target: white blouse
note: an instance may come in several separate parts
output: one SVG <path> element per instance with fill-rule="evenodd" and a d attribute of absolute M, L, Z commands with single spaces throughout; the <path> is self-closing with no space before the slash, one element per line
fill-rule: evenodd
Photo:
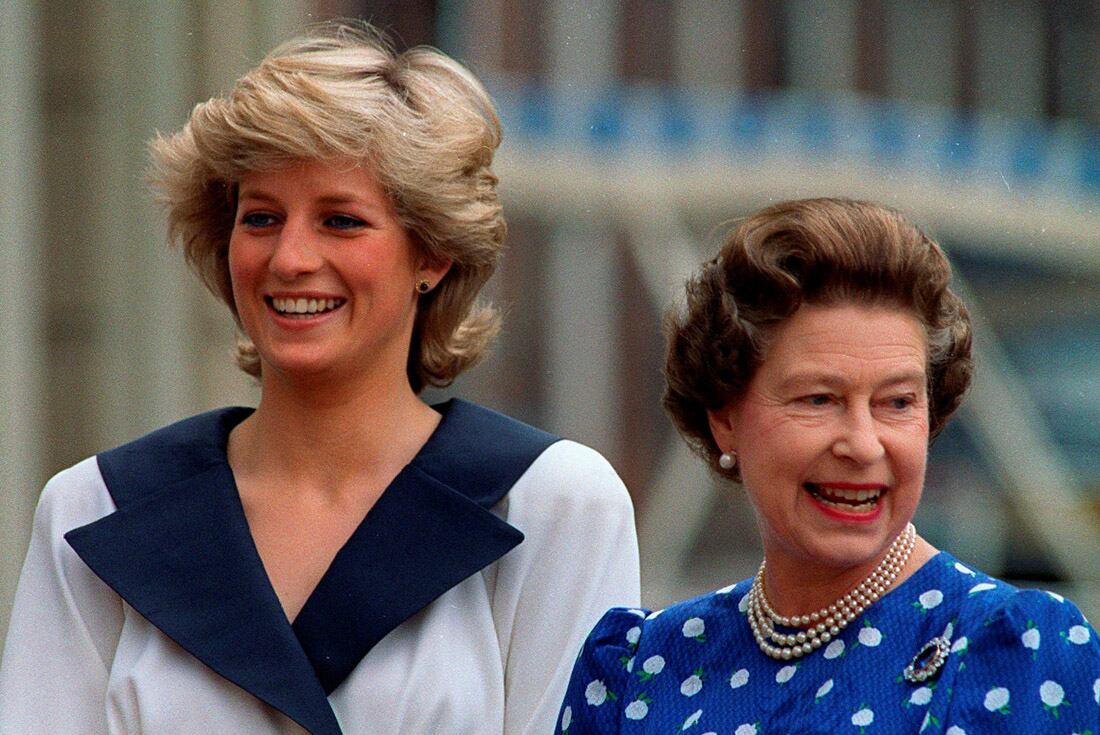
<path fill-rule="evenodd" d="M 0 734 L 260 733 L 455 733 L 516 735 L 551 732 L 575 657 L 587 632 L 607 607 L 639 603 L 638 559 L 631 500 L 611 466 L 595 450 L 547 435 L 472 404 L 455 401 L 437 407 L 445 417 L 426 446 L 390 486 L 340 553 L 292 626 L 283 615 L 251 540 L 224 452 L 226 436 L 248 410 L 228 409 L 190 419 L 118 450 L 85 460 L 51 479 L 40 498 L 0 670 Z"/>

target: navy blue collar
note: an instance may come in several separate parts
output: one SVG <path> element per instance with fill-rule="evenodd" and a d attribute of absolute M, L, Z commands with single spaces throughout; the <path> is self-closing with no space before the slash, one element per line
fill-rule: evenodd
<path fill-rule="evenodd" d="M 252 412 L 248 408 L 226 408 L 190 418 L 96 457 L 117 511 L 65 535 L 67 541 L 86 564 L 141 615 L 215 672 L 286 714 L 314 735 L 335 735 L 341 731 L 327 699 L 375 644 L 400 624 L 461 581 L 494 562 L 522 541 L 523 534 L 490 512 L 537 457 L 558 438 L 478 406 L 454 399 L 437 407 L 444 419 L 411 463 L 400 472 L 338 554 L 294 622 L 287 620 L 253 543 L 226 454 L 229 432 Z"/>

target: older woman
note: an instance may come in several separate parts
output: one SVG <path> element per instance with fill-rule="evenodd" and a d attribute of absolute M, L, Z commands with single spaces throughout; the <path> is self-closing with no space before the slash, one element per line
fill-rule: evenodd
<path fill-rule="evenodd" d="M 192 418 L 80 463 L 51 480 L 42 496 L 13 614 L 0 681 L 0 733 L 531 733 L 551 730 L 577 646 L 605 608 L 637 600 L 637 555 L 629 496 L 611 467 L 597 453 L 459 399 L 431 407 L 417 396 L 426 385 L 446 385 L 481 356 L 497 326 L 494 312 L 474 300 L 495 266 L 505 232 L 491 161 L 501 133 L 491 101 L 470 72 L 438 52 L 419 48 L 397 55 L 371 29 L 338 28 L 297 40 L 276 50 L 223 97 L 198 105 L 181 133 L 153 141 L 154 180 L 168 205 L 171 231 L 206 284 L 228 307 L 244 335 L 239 362 L 262 386 L 257 408 L 226 408 Z"/>
<path fill-rule="evenodd" d="M 595 627 L 577 663 L 558 725 L 566 733 L 839 733 L 1100 733 L 1100 650 L 1093 630 L 1073 604 L 1052 593 L 1019 590 L 969 567 L 918 536 L 911 522 L 923 489 L 928 444 L 954 412 L 971 379 L 971 332 L 966 308 L 949 289 L 950 267 L 938 246 L 896 212 L 870 203 L 822 199 L 779 204 L 740 222 L 719 253 L 689 284 L 686 314 L 670 320 L 666 406 L 683 435 L 719 473 L 742 484 L 756 515 L 766 557 L 754 578 L 657 612 L 614 609 Z"/>

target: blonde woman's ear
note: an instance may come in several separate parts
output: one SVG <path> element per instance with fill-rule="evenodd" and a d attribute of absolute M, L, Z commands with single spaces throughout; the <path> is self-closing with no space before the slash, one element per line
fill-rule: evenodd
<path fill-rule="evenodd" d="M 425 256 L 420 263 L 417 275 L 417 283 L 428 281 L 430 288 L 434 288 L 444 277 L 453 265 L 452 259 L 438 256 Z"/>

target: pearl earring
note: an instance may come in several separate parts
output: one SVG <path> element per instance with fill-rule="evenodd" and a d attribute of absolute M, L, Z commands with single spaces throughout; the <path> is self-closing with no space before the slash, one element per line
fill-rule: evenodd
<path fill-rule="evenodd" d="M 729 470 L 733 468 L 736 463 L 737 459 L 735 452 L 723 452 L 719 458 L 718 463 L 721 468 L 725 470 Z"/>

